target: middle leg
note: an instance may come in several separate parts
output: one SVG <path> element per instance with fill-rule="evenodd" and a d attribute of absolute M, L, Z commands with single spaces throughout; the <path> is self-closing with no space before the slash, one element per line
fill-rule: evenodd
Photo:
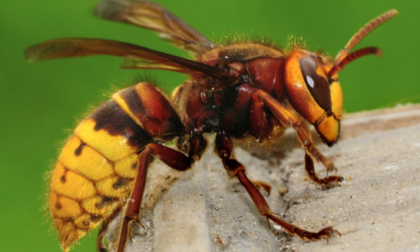
<path fill-rule="evenodd" d="M 216 137 L 216 149 L 225 167 L 230 174 L 237 177 L 240 182 L 244 187 L 250 196 L 258 210 L 260 214 L 264 216 L 268 219 L 279 225 L 288 233 L 293 236 L 296 235 L 303 239 L 314 240 L 318 240 L 324 238 L 328 239 L 335 234 L 340 234 L 339 232 L 331 227 L 327 227 L 317 232 L 313 232 L 307 231 L 285 221 L 272 212 L 263 196 L 260 192 L 248 178 L 245 173 L 245 167 L 235 159 L 231 159 L 232 143 L 228 136 L 225 135 L 224 132 L 219 132 Z"/>

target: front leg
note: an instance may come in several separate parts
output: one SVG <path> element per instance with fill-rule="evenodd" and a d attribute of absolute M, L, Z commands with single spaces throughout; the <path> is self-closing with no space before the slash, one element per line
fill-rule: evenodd
<path fill-rule="evenodd" d="M 293 127 L 296 132 L 297 136 L 302 147 L 305 151 L 305 169 L 312 180 L 317 183 L 325 186 L 329 186 L 333 183 L 341 182 L 344 179 L 340 176 L 334 175 L 321 179 L 316 175 L 312 159 L 322 163 L 328 172 L 336 170 L 333 162 L 319 151 L 313 142 L 309 128 L 283 105 L 263 90 L 257 90 L 252 96 L 252 103 L 251 107 L 255 109 L 251 115 L 252 118 L 254 114 L 264 114 L 263 107 L 267 107 L 283 125 Z M 256 112 L 255 108 L 260 108 L 260 110 Z M 250 121 L 254 121 L 253 117 Z"/>

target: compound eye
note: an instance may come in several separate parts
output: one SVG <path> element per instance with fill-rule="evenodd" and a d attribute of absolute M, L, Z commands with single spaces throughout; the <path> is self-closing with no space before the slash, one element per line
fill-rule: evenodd
<path fill-rule="evenodd" d="M 318 75 L 317 71 L 317 64 L 315 60 L 308 57 L 301 60 L 300 61 L 301 70 L 307 86 L 310 92 L 320 107 L 327 111 L 331 111 L 331 96 L 329 84 L 328 80 L 324 76 Z"/>

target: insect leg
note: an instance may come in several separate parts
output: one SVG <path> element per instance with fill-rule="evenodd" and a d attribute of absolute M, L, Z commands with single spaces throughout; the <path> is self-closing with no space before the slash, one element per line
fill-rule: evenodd
<path fill-rule="evenodd" d="M 312 158 L 322 163 L 326 167 L 327 171 L 331 171 L 336 170 L 333 162 L 322 154 L 314 144 L 308 127 L 298 118 L 286 108 L 283 104 L 279 103 L 276 99 L 262 90 L 257 90 L 252 96 L 252 103 L 264 105 L 270 109 L 270 110 L 279 121 L 286 126 L 292 126 L 295 130 L 299 140 L 306 153 L 305 160 L 305 168 L 310 178 L 315 182 L 327 186 L 333 183 L 339 182 L 344 179 L 340 176 L 329 176 L 323 179 L 319 179 L 315 173 Z M 261 114 L 263 112 L 261 108 Z"/>
<path fill-rule="evenodd" d="M 319 184 L 327 186 L 333 183 L 340 182 L 344 179 L 340 176 L 334 175 L 323 178 L 322 179 L 317 176 L 315 172 L 313 160 L 306 152 L 305 154 L 305 169 L 309 177 L 315 182 Z"/>
<path fill-rule="evenodd" d="M 223 132 L 219 132 L 216 138 L 216 149 L 223 162 L 224 166 L 230 174 L 237 177 L 240 182 L 245 188 L 250 196 L 261 215 L 262 215 L 279 225 L 292 236 L 297 235 L 302 239 L 317 240 L 324 238 L 329 238 L 336 234 L 341 234 L 331 227 L 327 227 L 317 232 L 313 232 L 307 231 L 287 222 L 276 216 L 271 210 L 262 194 L 248 178 L 245 173 L 245 167 L 236 160 L 230 158 L 232 150 L 232 142 Z"/>
<path fill-rule="evenodd" d="M 191 167 L 192 160 L 180 152 L 170 148 L 154 143 L 149 143 L 139 155 L 137 163 L 137 173 L 134 186 L 130 196 L 126 207 L 123 221 L 121 225 L 117 252 L 122 252 L 124 251 L 127 235 L 130 230 L 129 228 L 129 224 L 134 222 L 139 224 L 139 214 L 144 192 L 147 174 L 148 164 L 149 166 L 150 157 L 153 156 L 159 159 L 172 168 L 179 171 L 184 171 Z"/>
<path fill-rule="evenodd" d="M 190 147 L 188 153 L 189 157 L 193 158 L 195 160 L 199 160 L 201 157 L 204 151 L 207 146 L 207 142 L 203 135 L 195 134 L 193 134 L 190 138 Z"/>

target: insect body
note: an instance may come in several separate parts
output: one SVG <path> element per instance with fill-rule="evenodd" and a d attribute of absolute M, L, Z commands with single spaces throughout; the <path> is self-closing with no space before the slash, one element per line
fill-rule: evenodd
<path fill-rule="evenodd" d="M 247 191 L 261 214 L 282 227 L 291 235 L 297 235 L 303 239 L 316 240 L 340 233 L 329 226 L 315 233 L 307 231 L 286 222 L 273 213 L 262 195 L 245 174 L 245 167 L 232 156 L 233 139 L 251 136 L 261 141 L 275 141 L 273 132 L 292 126 L 305 152 L 305 168 L 308 175 L 315 183 L 328 187 L 342 181 L 342 177 L 336 175 L 319 178 L 315 173 L 313 160 L 321 162 L 329 172 L 335 169 L 333 162 L 322 154 L 313 143 L 309 128 L 310 123 L 314 126 L 323 142 L 329 146 L 333 145 L 338 139 L 342 114 L 342 95 L 337 72 L 350 62 L 360 57 L 370 54 L 380 55 L 380 50 L 374 46 L 349 52 L 371 30 L 397 14 L 396 10 L 389 11 L 371 21 L 356 33 L 334 60 L 302 48 L 293 47 L 288 51 L 282 51 L 271 46 L 251 41 L 246 41 L 224 45 L 216 44 L 209 40 L 162 7 L 152 2 L 137 0 L 105 0 L 98 4 L 95 14 L 100 17 L 131 24 L 157 31 L 169 41 L 195 54 L 195 60 L 185 59 L 131 44 L 109 40 L 70 38 L 51 40 L 28 48 L 24 55 L 29 61 L 103 54 L 125 58 L 123 68 L 150 69 L 162 69 L 190 74 L 189 79 L 175 91 L 171 102 L 151 83 L 143 82 L 118 92 L 113 97 L 80 123 L 62 151 L 52 177 L 50 193 L 50 210 L 60 237 L 62 248 L 66 250 L 85 233 L 102 223 L 98 239 L 98 250 L 105 250 L 103 236 L 108 224 L 120 210 L 125 211 L 119 237 L 118 252 L 124 251 L 127 236 L 130 232 L 130 223 L 139 222 L 139 215 L 149 163 L 152 156 L 161 160 L 171 168 L 182 171 L 189 169 L 194 161 L 200 158 L 207 145 L 205 134 L 216 134 L 215 144 L 217 152 L 229 174 L 237 178 Z M 176 139 L 178 150 L 167 147 L 162 143 Z"/>

